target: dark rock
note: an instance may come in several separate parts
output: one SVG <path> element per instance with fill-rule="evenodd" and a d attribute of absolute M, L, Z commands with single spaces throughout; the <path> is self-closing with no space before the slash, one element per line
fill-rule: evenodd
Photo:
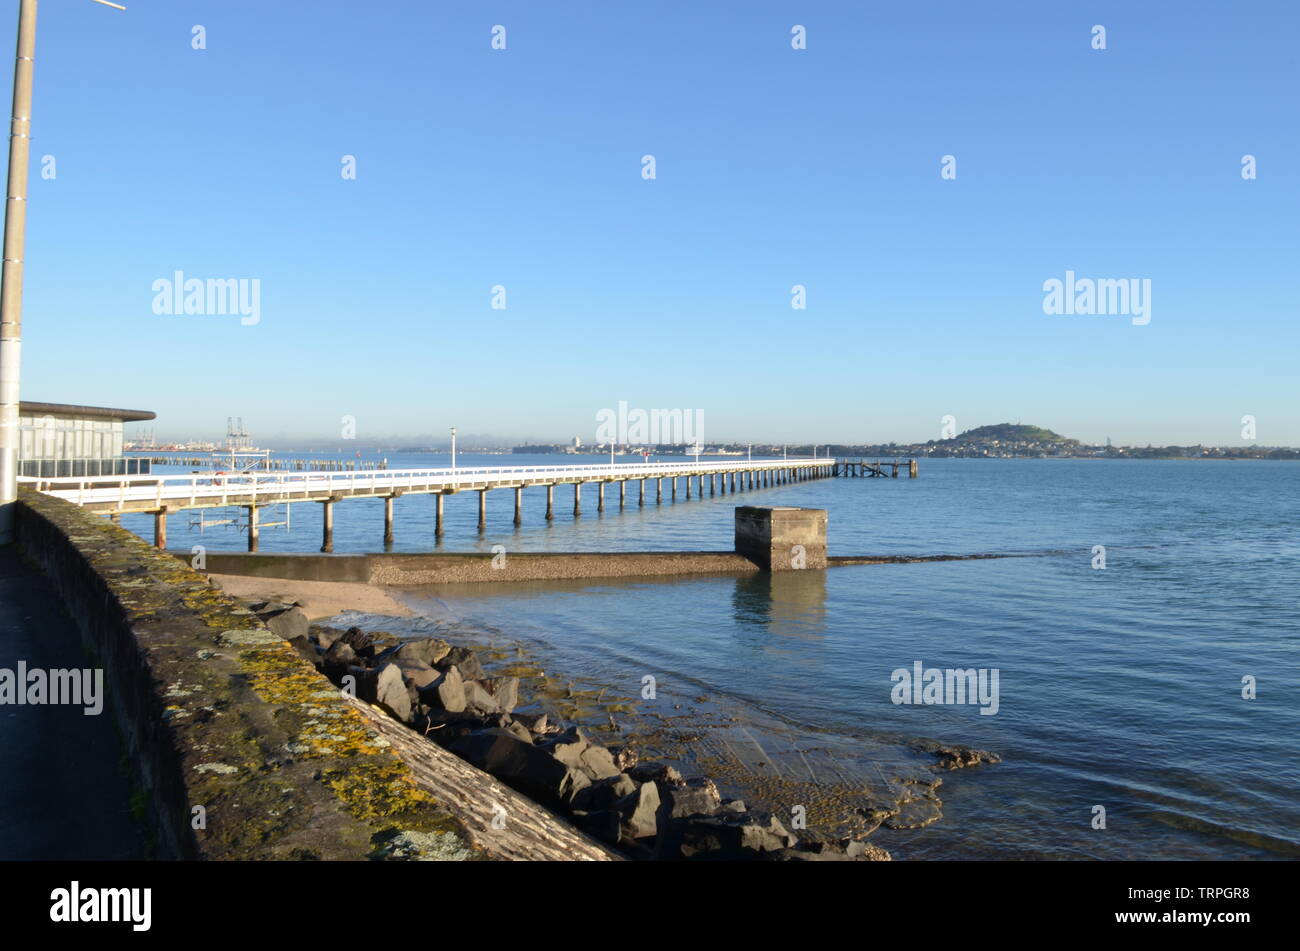
<path fill-rule="evenodd" d="M 654 782 L 670 788 L 677 788 L 685 785 L 685 781 L 680 772 L 668 765 L 655 762 L 637 764 L 628 771 L 630 776 L 639 782 Z"/>
<path fill-rule="evenodd" d="M 694 816 L 680 821 L 680 850 L 683 857 L 729 858 L 754 858 L 764 853 L 793 848 L 797 841 L 784 827 L 776 817 L 757 812 L 750 812 L 742 815 L 723 813 L 711 816 Z"/>
<path fill-rule="evenodd" d="M 325 652 L 322 659 L 324 672 L 334 680 L 346 673 L 349 667 L 357 663 L 358 657 L 350 645 L 342 640 L 336 640 Z"/>
<path fill-rule="evenodd" d="M 543 713 L 538 715 L 520 714 L 514 714 L 515 720 L 521 723 L 527 727 L 534 733 L 540 735 L 547 733 L 549 722 L 547 714 Z"/>
<path fill-rule="evenodd" d="M 375 654 L 374 647 L 374 636 L 356 627 L 350 627 L 338 640 L 350 646 L 357 656 L 372 660 Z"/>
<path fill-rule="evenodd" d="M 421 701 L 451 713 L 459 713 L 466 710 L 466 699 L 462 677 L 457 667 L 453 666 L 445 670 L 440 678 L 419 691 Z"/>
<path fill-rule="evenodd" d="M 405 681 L 417 690 L 424 688 L 440 678 L 442 674 L 430 665 L 407 658 L 406 659 L 391 661 L 397 664 Z M 377 667 L 382 662 L 378 657 L 376 663 Z"/>
<path fill-rule="evenodd" d="M 518 704 L 519 679 L 515 677 L 502 677 L 483 680 L 481 685 L 486 689 L 501 711 L 508 713 L 513 711 Z"/>
<path fill-rule="evenodd" d="M 486 676 L 481 664 L 475 652 L 464 647 L 452 647 L 449 652 L 432 665 L 443 671 L 454 665 L 459 668 L 462 678 L 467 681 L 472 680 L 481 680 Z"/>
<path fill-rule="evenodd" d="M 410 721 L 412 709 L 410 698 L 399 667 L 390 663 L 379 669 L 375 678 L 375 693 L 376 703 L 400 721 L 405 722 Z"/>
<path fill-rule="evenodd" d="M 658 832 L 657 815 L 660 805 L 660 798 L 657 785 L 653 783 L 643 783 L 633 792 L 616 801 L 615 808 L 621 818 L 621 837 L 632 840 L 654 837 Z"/>
<path fill-rule="evenodd" d="M 385 650 L 375 660 L 388 660 L 404 667 L 411 663 L 433 667 L 446 656 L 452 648 L 446 641 L 436 638 L 418 638 L 420 639 L 406 640 Z"/>
<path fill-rule="evenodd" d="M 574 822 L 579 828 L 595 838 L 610 845 L 615 846 L 619 844 L 622 821 L 620 814 L 612 809 L 606 809 L 587 812 L 573 812 Z"/>
<path fill-rule="evenodd" d="M 301 657 L 309 662 L 318 670 L 323 669 L 323 660 L 322 655 L 318 648 L 306 635 L 290 638 L 289 643 Z"/>
<path fill-rule="evenodd" d="M 312 625 L 309 629 L 309 636 L 325 651 L 342 636 L 344 632 L 336 628 L 326 626 Z"/>
<path fill-rule="evenodd" d="M 500 708 L 490 693 L 477 681 L 469 680 L 464 682 L 463 688 L 467 710 L 485 716 L 501 712 Z"/>
<path fill-rule="evenodd" d="M 544 751 L 504 730 L 488 729 L 471 733 L 454 741 L 449 748 L 474 765 L 496 776 L 521 792 L 546 804 L 569 805 L 580 791 L 591 783 L 588 777 L 579 770 L 565 765 Z"/>
<path fill-rule="evenodd" d="M 721 806 L 721 797 L 715 784 L 710 779 L 689 780 L 685 786 L 667 789 L 668 815 L 672 818 L 682 818 L 694 815 L 712 815 L 718 812 Z"/>
<path fill-rule="evenodd" d="M 639 785 L 627 775 L 621 773 L 615 776 L 595 781 L 588 787 L 584 788 L 574 801 L 575 808 L 596 812 L 603 810 L 613 809 L 618 801 L 636 792 Z"/>

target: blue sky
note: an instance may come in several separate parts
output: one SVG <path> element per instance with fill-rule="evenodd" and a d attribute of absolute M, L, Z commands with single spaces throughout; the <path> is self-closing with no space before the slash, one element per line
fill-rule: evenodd
<path fill-rule="evenodd" d="M 963 428 L 1019 419 L 1090 441 L 1241 444 L 1241 416 L 1256 416 L 1259 443 L 1300 445 L 1297 387 L 1298 122 L 1300 3 L 1093 2 L 771 3 L 296 3 L 130 0 L 124 14 L 81 0 L 46 0 L 39 25 L 24 336 L 24 398 L 155 409 L 159 436 L 217 436 L 235 414 L 261 443 L 288 436 L 338 438 L 341 416 L 355 416 L 359 443 L 447 431 L 539 439 L 593 438 L 599 409 L 618 406 L 703 409 L 706 440 L 839 442 L 937 439 L 944 414 Z M 260 280 L 261 318 L 154 314 L 152 283 L 179 270 L 188 277 Z M 1151 318 L 1043 314 L 1044 280 L 1078 276 L 1151 280 Z M 10 49 L 16 2 L 6 0 L 0 48 Z M 807 27 L 807 50 L 791 49 L 792 25 Z M 807 310 L 791 309 L 792 285 L 807 287 Z M 942 155 L 956 156 L 957 179 L 940 178 Z M 1244 154 L 1257 156 L 1258 179 L 1242 180 Z M 507 310 L 490 308 L 493 285 L 506 287 Z M 1092 49 L 1093 25 L 1106 26 L 1107 50 Z M 490 48 L 495 24 L 506 26 L 506 50 Z M 343 155 L 356 156 L 356 180 L 341 177 Z M 656 156 L 656 179 L 642 179 L 644 154 Z M 193 25 L 206 28 L 206 50 L 192 49 Z M 42 156 L 54 155 L 57 178 L 42 178 Z"/>

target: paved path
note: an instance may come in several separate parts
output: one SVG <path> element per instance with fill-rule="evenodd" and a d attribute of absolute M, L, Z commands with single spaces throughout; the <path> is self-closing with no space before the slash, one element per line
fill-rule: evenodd
<path fill-rule="evenodd" d="M 0 860 L 94 860 L 144 858 L 143 838 L 128 807 L 131 785 L 121 766 L 124 749 L 110 709 L 97 716 L 86 716 L 80 706 L 2 704 L 0 708 Z M 22 560 L 13 545 L 0 547 L 0 667 L 14 672 L 20 659 L 31 669 L 78 669 L 90 666 L 74 623 L 62 612 L 60 600 L 39 571 Z"/>

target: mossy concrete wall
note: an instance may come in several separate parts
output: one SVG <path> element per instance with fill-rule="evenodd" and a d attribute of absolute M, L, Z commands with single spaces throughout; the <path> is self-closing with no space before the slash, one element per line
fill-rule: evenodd
<path fill-rule="evenodd" d="M 228 859 L 365 859 L 391 856 L 469 858 L 485 855 L 463 824 L 415 781 L 410 769 L 356 709 L 306 661 L 247 610 L 182 563 L 121 528 L 61 500 L 23 490 L 17 510 L 20 548 L 48 575 L 105 673 L 112 711 L 118 717 L 153 830 L 157 857 Z M 50 750 L 50 755 L 77 755 L 75 750 Z M 94 808 L 94 790 L 87 790 L 87 808 Z"/>

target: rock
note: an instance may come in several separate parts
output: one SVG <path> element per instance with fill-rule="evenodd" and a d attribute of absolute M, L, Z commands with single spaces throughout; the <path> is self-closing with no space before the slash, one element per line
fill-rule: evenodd
<path fill-rule="evenodd" d="M 643 783 L 633 792 L 618 800 L 614 807 L 621 817 L 621 837 L 632 840 L 654 837 L 658 833 L 657 816 L 661 802 L 657 785 L 653 783 Z"/>
<path fill-rule="evenodd" d="M 629 746 L 624 745 L 615 754 L 615 763 L 621 771 L 629 771 L 637 765 L 639 757 L 635 750 Z"/>
<path fill-rule="evenodd" d="M 375 680 L 375 702 L 400 721 L 405 722 L 410 721 L 412 709 L 411 701 L 399 667 L 395 664 L 385 664 L 377 673 Z"/>
<path fill-rule="evenodd" d="M 637 791 L 638 784 L 628 776 L 621 773 L 594 782 L 583 790 L 574 801 L 575 808 L 597 812 L 597 811 L 613 809 L 618 801 Z"/>
<path fill-rule="evenodd" d="M 467 710 L 485 716 L 501 712 L 500 708 L 494 698 L 479 682 L 472 680 L 464 681 L 463 688 Z"/>
<path fill-rule="evenodd" d="M 573 817 L 576 825 L 581 829 L 597 839 L 615 847 L 619 844 L 622 821 L 620 814 L 612 809 L 605 809 L 588 812 L 574 812 Z"/>
<path fill-rule="evenodd" d="M 372 659 L 374 655 L 374 636 L 355 627 L 350 627 L 338 640 L 350 646 L 357 656 Z"/>
<path fill-rule="evenodd" d="M 336 628 L 316 625 L 312 625 L 309 629 L 309 634 L 322 649 L 326 650 L 341 637 L 344 632 Z"/>
<path fill-rule="evenodd" d="M 453 713 L 459 713 L 466 710 L 466 699 L 463 682 L 458 667 L 452 666 L 445 671 L 441 677 L 418 692 L 421 700 L 431 706 Z"/>
<path fill-rule="evenodd" d="M 435 666 L 451 651 L 451 646 L 446 641 L 436 638 L 421 638 L 404 641 L 383 651 L 381 655 L 376 657 L 376 661 L 387 660 L 405 666 L 412 662 L 431 667 Z"/>
<path fill-rule="evenodd" d="M 622 772 L 616 763 L 613 754 L 603 745 L 591 744 L 583 751 L 580 758 L 580 767 L 593 779 L 602 779 L 622 775 Z"/>
<path fill-rule="evenodd" d="M 450 745 L 451 750 L 479 768 L 491 773 L 521 792 L 545 804 L 568 806 L 579 792 L 591 783 L 588 777 L 579 770 L 565 765 L 544 751 L 504 730 L 487 728 L 459 738 Z"/>
<path fill-rule="evenodd" d="M 718 812 L 721 806 L 721 797 L 715 784 L 706 778 L 697 780 L 689 780 L 684 787 L 672 788 L 667 791 L 667 798 L 669 809 L 668 815 L 672 818 L 683 818 L 694 815 L 712 815 Z"/>
<path fill-rule="evenodd" d="M 321 653 L 315 644 L 305 635 L 301 635 L 288 640 L 290 644 L 301 657 L 309 662 L 318 670 L 323 669 L 323 659 Z"/>
<path fill-rule="evenodd" d="M 299 607 L 286 607 L 283 611 L 259 615 L 269 630 L 287 640 L 308 635 L 310 626 L 307 616 Z"/>
<path fill-rule="evenodd" d="M 776 817 L 756 812 L 751 812 L 741 815 L 722 813 L 711 816 L 695 816 L 681 821 L 680 838 L 680 850 L 683 857 L 732 858 L 754 858 L 764 853 L 793 848 L 797 841 L 784 827 Z"/>
<path fill-rule="evenodd" d="M 527 727 L 535 734 L 542 735 L 547 733 L 549 722 L 547 714 L 543 713 L 538 715 L 520 714 L 515 714 L 515 719 Z"/>
<path fill-rule="evenodd" d="M 491 696 L 500 710 L 507 713 L 512 712 L 518 704 L 519 678 L 515 677 L 502 677 L 500 678 L 492 678 L 482 681 L 483 686 Z"/>
<path fill-rule="evenodd" d="M 433 665 L 443 671 L 453 665 L 459 668 L 463 679 L 467 681 L 483 679 L 486 675 L 476 654 L 471 650 L 461 647 L 453 647 Z"/>
<path fill-rule="evenodd" d="M 417 690 L 425 687 L 440 678 L 442 674 L 430 665 L 417 661 L 407 659 L 396 661 L 404 680 Z M 378 658 L 376 664 L 381 663 Z"/>
<path fill-rule="evenodd" d="M 665 785 L 670 788 L 677 788 L 685 785 L 685 781 L 680 772 L 674 768 L 663 763 L 650 762 L 635 765 L 628 773 L 639 782 L 653 782 Z"/>
<path fill-rule="evenodd" d="M 327 676 L 336 681 L 341 676 L 346 673 L 349 667 L 357 662 L 358 658 L 350 644 L 342 640 L 337 640 L 326 650 L 322 658 L 323 668 Z"/>

